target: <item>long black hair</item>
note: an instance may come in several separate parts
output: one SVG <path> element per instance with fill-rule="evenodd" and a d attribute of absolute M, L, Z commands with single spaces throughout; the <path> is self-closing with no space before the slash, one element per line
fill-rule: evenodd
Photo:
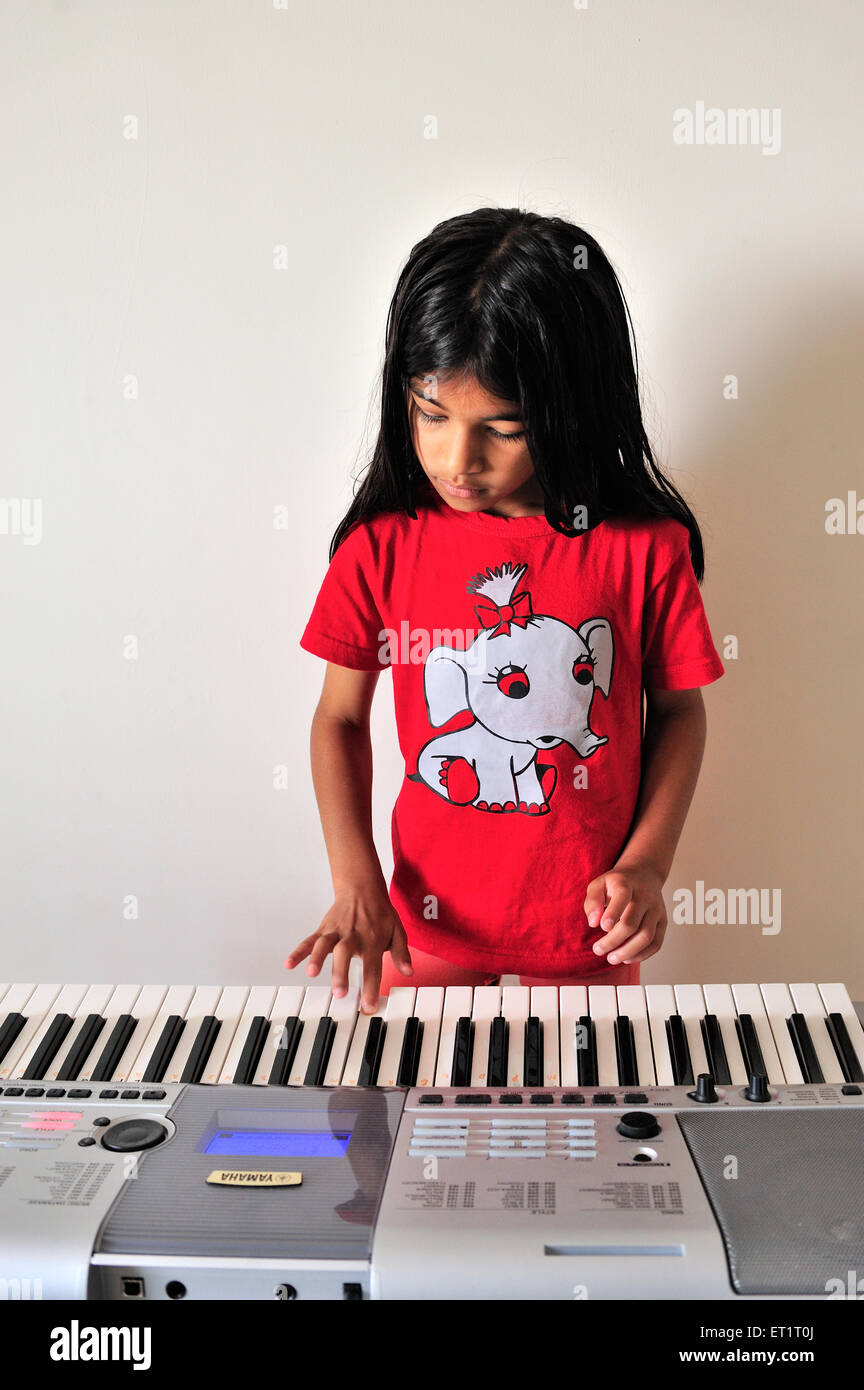
<path fill-rule="evenodd" d="M 576 507 L 584 507 L 591 526 L 610 516 L 672 517 L 686 524 L 690 534 L 690 553 L 697 581 L 704 577 L 704 552 L 698 523 L 683 498 L 659 468 L 646 435 L 640 405 L 635 333 L 617 274 L 594 237 L 563 218 L 517 209 L 483 208 L 442 221 L 413 248 L 399 276 L 387 318 L 379 432 L 365 475 L 331 541 L 330 558 L 356 523 L 393 510 L 416 519 L 414 488 L 427 482 L 414 449 L 407 393 L 408 382 L 426 376 L 468 375 L 495 397 L 517 403 L 534 471 L 545 498 L 545 514 L 549 525 L 568 537 L 584 533 L 573 525 Z"/>

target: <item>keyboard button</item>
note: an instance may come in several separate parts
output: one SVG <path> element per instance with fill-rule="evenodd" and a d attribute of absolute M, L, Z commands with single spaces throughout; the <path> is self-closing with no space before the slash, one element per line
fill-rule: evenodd
<path fill-rule="evenodd" d="M 136 1100 L 140 1098 L 140 1090 L 128 1089 L 121 1092 L 121 1099 L 134 1099 Z"/>
<path fill-rule="evenodd" d="M 92 1094 L 91 1090 L 76 1088 L 67 1091 L 68 1098 L 75 1099 L 83 1099 L 90 1098 Z"/>
<path fill-rule="evenodd" d="M 844 1084 L 841 1088 L 841 1094 L 846 1095 L 862 1095 L 862 1090 L 860 1086 L 853 1084 Z"/>
<path fill-rule="evenodd" d="M 579 1093 L 564 1093 L 561 1098 L 561 1103 L 565 1105 L 579 1105 L 585 1103 L 585 1096 Z"/>
<path fill-rule="evenodd" d="M 599 1092 L 592 1097 L 592 1103 L 595 1105 L 606 1105 L 615 1103 L 615 1097 L 612 1093 Z"/>
<path fill-rule="evenodd" d="M 155 1089 L 152 1090 L 143 1091 L 142 1100 L 160 1100 L 166 1098 L 166 1092 L 161 1089 Z"/>
<path fill-rule="evenodd" d="M 554 1100 L 553 1095 L 546 1093 L 538 1093 L 532 1095 L 530 1098 L 530 1103 L 534 1105 L 548 1105 L 553 1104 Z"/>
<path fill-rule="evenodd" d="M 45 1088 L 39 1087 L 28 1087 L 25 1092 L 25 1096 L 29 1098 L 42 1097 L 45 1093 Z"/>
<path fill-rule="evenodd" d="M 624 1104 L 648 1104 L 648 1098 L 646 1094 L 642 1092 L 626 1092 L 623 1097 Z"/>
<path fill-rule="evenodd" d="M 66 1093 L 65 1088 L 52 1087 L 46 1090 L 46 1098 L 60 1098 L 65 1097 Z"/>
<path fill-rule="evenodd" d="M 5 1091 L 6 1096 L 12 1097 L 24 1095 L 24 1088 L 16 1086 L 7 1087 Z"/>
<path fill-rule="evenodd" d="M 521 1094 L 513 1093 L 504 1093 L 499 1098 L 499 1104 L 510 1105 L 519 1105 L 523 1104 L 523 1097 Z"/>
<path fill-rule="evenodd" d="M 99 1098 L 104 1099 L 114 1099 L 118 1098 L 119 1093 L 117 1089 L 109 1089 L 100 1090 Z"/>
<path fill-rule="evenodd" d="M 438 1094 L 429 1094 L 427 1095 L 422 1095 L 419 1099 L 419 1103 L 422 1105 L 439 1105 L 443 1104 L 443 1096 Z"/>
<path fill-rule="evenodd" d="M 478 1104 L 482 1105 L 491 1104 L 491 1095 L 483 1093 L 472 1093 L 470 1094 L 460 1094 L 455 1097 L 455 1104 Z"/>

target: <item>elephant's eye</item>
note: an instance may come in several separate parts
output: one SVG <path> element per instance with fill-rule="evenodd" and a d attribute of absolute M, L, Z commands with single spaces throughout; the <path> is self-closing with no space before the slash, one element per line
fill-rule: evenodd
<path fill-rule="evenodd" d="M 520 699 L 528 694 L 530 687 L 529 680 L 524 669 L 509 664 L 497 672 L 497 685 L 504 695 L 514 699 Z"/>
<path fill-rule="evenodd" d="M 589 685 L 593 680 L 593 663 L 586 659 L 574 661 L 573 668 L 573 675 L 575 680 L 581 685 Z"/>

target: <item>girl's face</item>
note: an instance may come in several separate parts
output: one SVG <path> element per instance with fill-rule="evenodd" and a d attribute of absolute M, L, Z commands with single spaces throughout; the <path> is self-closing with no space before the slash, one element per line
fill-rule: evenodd
<path fill-rule="evenodd" d="M 517 406 L 486 393 L 474 377 L 451 377 L 445 382 L 431 374 L 423 378 L 414 378 L 409 385 L 408 402 L 414 448 L 421 465 L 436 492 L 454 509 L 462 512 L 493 511 L 502 516 L 536 515 L 544 513 L 544 496 L 535 476 Z"/>

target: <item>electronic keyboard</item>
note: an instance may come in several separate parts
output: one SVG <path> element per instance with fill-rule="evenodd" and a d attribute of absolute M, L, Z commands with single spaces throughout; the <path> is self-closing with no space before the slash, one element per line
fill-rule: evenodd
<path fill-rule="evenodd" d="M 837 1296 L 864 1267 L 864 1028 L 841 984 L 397 988 L 372 1016 L 359 1014 L 357 990 L 335 1000 L 326 986 L 104 986 L 0 985 L 0 1297 L 110 1300 L 191 1299 L 813 1299 Z"/>
<path fill-rule="evenodd" d="M 710 1073 L 717 1084 L 742 1086 L 755 1072 L 772 1084 L 856 1083 L 864 1080 L 864 1031 L 843 984 L 621 986 L 393 988 L 373 1016 L 359 1013 L 357 988 L 336 999 L 327 986 L 0 985 L 0 1087 L 16 1082 L 45 1083 L 49 1093 L 57 1082 L 137 1084 L 158 1083 L 355 1086 L 532 1087 L 692 1085 L 700 1073 Z"/>

